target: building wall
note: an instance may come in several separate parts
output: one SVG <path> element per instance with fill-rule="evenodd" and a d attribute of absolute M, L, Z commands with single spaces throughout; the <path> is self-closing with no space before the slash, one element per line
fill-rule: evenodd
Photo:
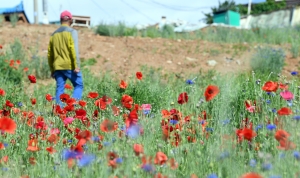
<path fill-rule="evenodd" d="M 246 29 L 259 27 L 262 28 L 283 27 L 286 27 L 291 25 L 293 17 L 298 17 L 295 19 L 300 19 L 300 13 L 299 9 L 295 10 L 292 18 L 292 9 L 285 9 L 287 10 L 282 10 L 274 12 L 268 14 L 264 14 L 256 16 L 250 16 L 246 18 L 241 19 L 240 24 L 241 24 L 241 28 L 248 28 Z"/>

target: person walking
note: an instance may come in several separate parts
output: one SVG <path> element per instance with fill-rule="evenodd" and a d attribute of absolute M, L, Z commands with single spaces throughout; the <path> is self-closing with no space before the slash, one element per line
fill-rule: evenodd
<path fill-rule="evenodd" d="M 72 97 L 77 100 L 81 99 L 84 86 L 83 85 L 83 79 L 82 74 L 80 70 L 80 62 L 78 44 L 78 34 L 76 30 L 70 27 L 72 22 L 72 14 L 68 11 L 63 11 L 60 16 L 61 26 L 51 35 L 49 44 L 48 49 L 48 62 L 51 72 L 51 77 L 56 80 L 56 104 L 63 105 L 60 99 L 60 95 L 64 93 L 66 81 L 68 78 L 72 83 L 74 89 Z"/>

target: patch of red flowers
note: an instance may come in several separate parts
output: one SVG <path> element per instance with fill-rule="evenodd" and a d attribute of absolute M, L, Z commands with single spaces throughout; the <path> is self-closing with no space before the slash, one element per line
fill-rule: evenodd
<path fill-rule="evenodd" d="M 29 79 L 31 83 L 36 83 L 36 77 L 33 75 L 28 75 L 28 79 Z"/>

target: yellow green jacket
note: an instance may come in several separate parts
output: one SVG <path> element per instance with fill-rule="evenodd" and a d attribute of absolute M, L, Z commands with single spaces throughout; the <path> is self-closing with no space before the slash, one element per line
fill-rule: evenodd
<path fill-rule="evenodd" d="M 51 72 L 53 72 L 57 70 L 73 70 L 77 68 L 80 68 L 80 62 L 78 46 L 78 35 L 76 30 L 66 25 L 63 25 L 59 28 L 51 35 L 49 44 L 48 49 L 48 62 Z"/>

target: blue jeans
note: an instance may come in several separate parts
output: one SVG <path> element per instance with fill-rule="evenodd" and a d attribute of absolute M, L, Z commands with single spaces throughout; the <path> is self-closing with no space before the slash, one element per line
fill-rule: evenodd
<path fill-rule="evenodd" d="M 77 100 L 80 100 L 82 97 L 83 87 L 84 89 L 83 84 L 82 74 L 81 72 L 77 73 L 72 70 L 56 70 L 54 73 L 54 77 L 56 81 L 56 103 L 62 106 L 62 103 L 60 99 L 60 95 L 64 93 L 64 91 L 67 78 L 68 79 L 71 81 L 74 88 L 73 94 L 72 97 Z"/>

